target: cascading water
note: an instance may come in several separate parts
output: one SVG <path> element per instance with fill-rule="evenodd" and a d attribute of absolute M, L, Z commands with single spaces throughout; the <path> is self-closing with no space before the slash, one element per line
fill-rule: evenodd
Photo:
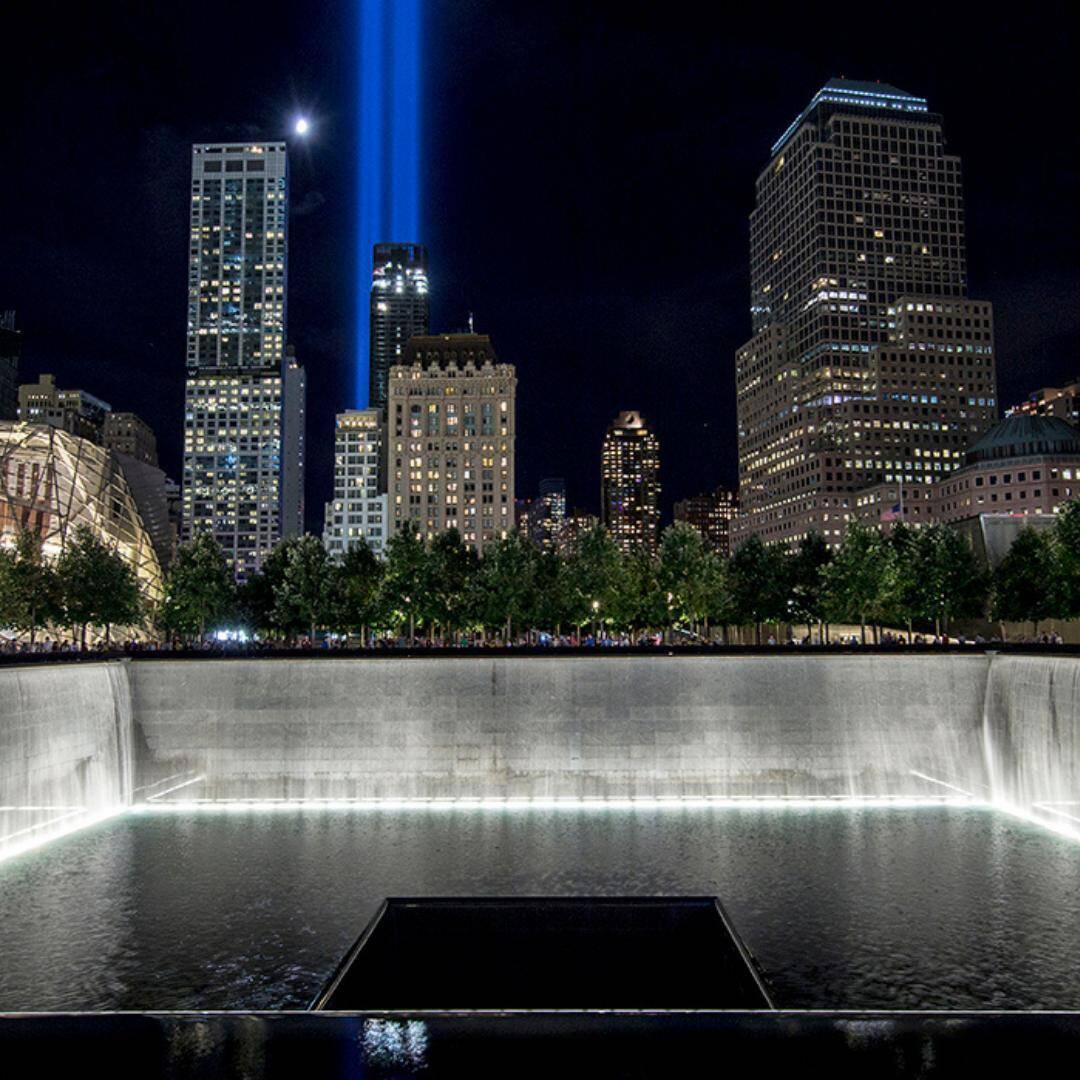
<path fill-rule="evenodd" d="M 991 661 L 983 712 L 983 742 L 993 806 L 1030 818 L 1048 826 L 1080 837 L 1080 660 L 1071 657 L 1015 656 L 995 655 Z"/>
<path fill-rule="evenodd" d="M 127 663 L 30 666 L 0 669 L 0 858 L 25 850 L 122 810 L 132 802 L 134 782 L 132 747 L 133 727 Z"/>

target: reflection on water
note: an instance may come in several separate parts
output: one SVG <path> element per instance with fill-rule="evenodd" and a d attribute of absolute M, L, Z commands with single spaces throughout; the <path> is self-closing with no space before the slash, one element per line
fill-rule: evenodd
<path fill-rule="evenodd" d="M 610 811 L 568 809 L 549 812 L 313 810 L 266 813 L 156 813 L 121 817 L 0 866 L 0 1010 L 306 1007 L 383 897 L 390 895 L 718 894 L 772 982 L 780 1006 L 844 1008 L 1080 1008 L 1080 845 L 980 809 L 774 809 Z M 372 1030 L 368 1035 L 394 1054 L 422 1053 L 419 1032 Z"/>

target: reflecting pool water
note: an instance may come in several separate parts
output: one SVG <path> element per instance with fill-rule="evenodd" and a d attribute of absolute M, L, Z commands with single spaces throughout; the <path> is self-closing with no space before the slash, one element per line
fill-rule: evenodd
<path fill-rule="evenodd" d="M 714 809 L 501 811 L 288 809 L 267 812 L 181 811 L 135 812 L 0 865 L 0 1010 L 305 1008 L 385 895 L 719 895 L 771 981 L 779 1005 L 796 1008 L 1080 1008 L 1080 845 L 981 808 Z"/>

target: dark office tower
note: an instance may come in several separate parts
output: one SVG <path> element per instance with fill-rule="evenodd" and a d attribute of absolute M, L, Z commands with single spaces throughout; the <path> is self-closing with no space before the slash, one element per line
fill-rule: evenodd
<path fill-rule="evenodd" d="M 738 494 L 719 486 L 714 491 L 701 494 L 676 502 L 674 508 L 674 521 L 688 523 L 701 534 L 708 547 L 726 557 L 731 554 L 730 532 L 732 523 L 736 516 L 738 508 Z"/>
<path fill-rule="evenodd" d="M 303 370 L 285 351 L 288 175 L 285 143 L 205 143 L 193 147 L 190 224 L 183 500 L 183 532 L 186 540 L 201 532 L 210 532 L 222 547 L 238 579 L 245 579 L 283 536 L 296 534 L 302 505 L 303 469 Z"/>
<path fill-rule="evenodd" d="M 18 412 L 18 367 L 21 354 L 21 333 L 15 329 L 15 311 L 0 312 L 0 420 L 15 420 Z"/>
<path fill-rule="evenodd" d="M 963 463 L 966 446 L 996 420 L 997 409 L 991 304 L 967 298 L 963 199 L 959 158 L 946 152 L 941 116 L 929 112 L 926 100 L 884 84 L 834 79 L 819 91 L 773 147 L 770 161 L 758 179 L 750 230 L 752 339 L 736 353 L 741 514 L 735 539 L 754 532 L 767 542 L 792 542 L 814 529 L 835 546 L 854 510 L 856 493 L 879 484 L 931 484 Z"/>
<path fill-rule="evenodd" d="M 601 509 L 602 521 L 621 550 L 628 552 L 641 548 L 653 553 L 659 548 L 659 442 L 637 411 L 620 412 L 609 426 L 603 442 L 601 468 Z"/>
<path fill-rule="evenodd" d="M 417 243 L 381 243 L 374 246 L 372 283 L 370 308 L 369 407 L 378 408 L 385 414 L 388 394 L 389 369 L 392 365 L 402 363 L 406 344 L 412 336 L 428 334 L 428 270 L 426 249 Z"/>

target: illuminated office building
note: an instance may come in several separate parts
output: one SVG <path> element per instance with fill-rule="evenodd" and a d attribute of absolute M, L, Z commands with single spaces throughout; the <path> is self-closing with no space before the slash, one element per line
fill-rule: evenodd
<path fill-rule="evenodd" d="M 426 249 L 422 245 L 413 243 L 379 243 L 374 246 L 372 285 L 370 299 L 370 336 L 369 407 L 386 411 L 389 371 L 394 364 L 402 363 L 406 345 L 412 336 L 428 334 L 428 270 Z"/>
<path fill-rule="evenodd" d="M 941 117 L 929 111 L 926 100 L 884 84 L 834 79 L 819 91 L 773 147 L 770 161 L 759 177 L 750 228 L 752 338 L 736 355 L 741 536 L 754 532 L 767 542 L 792 542 L 815 530 L 835 546 L 854 513 L 856 493 L 877 484 L 933 484 L 963 463 L 966 447 L 997 420 L 992 305 L 967 297 L 964 208 L 959 157 L 947 153 Z"/>
<path fill-rule="evenodd" d="M 295 358 L 285 355 L 288 177 L 286 145 L 282 142 L 200 144 L 193 147 L 190 224 L 183 500 L 183 533 L 186 540 L 203 531 L 210 532 L 223 548 L 238 580 L 248 577 L 281 538 L 302 532 L 304 371 Z"/>
<path fill-rule="evenodd" d="M 514 527 L 515 368 L 497 360 L 488 335 L 465 333 L 413 337 L 405 351 L 404 363 L 390 368 L 388 458 L 389 499 L 395 531 L 411 521 L 425 538 L 450 529 L 457 529 L 466 545 L 482 552 L 489 544 L 508 535 Z"/>
<path fill-rule="evenodd" d="M 101 443 L 108 449 L 124 454 L 148 465 L 156 467 L 158 463 L 156 437 L 151 427 L 136 414 L 129 412 L 108 412 L 103 420 Z"/>
<path fill-rule="evenodd" d="M 601 461 L 601 509 L 602 521 L 621 550 L 628 552 L 643 548 L 653 554 L 659 548 L 659 443 L 638 411 L 624 411 L 608 427 L 603 443 Z"/>
<path fill-rule="evenodd" d="M 719 486 L 714 491 L 698 495 L 676 502 L 674 508 L 674 519 L 691 525 L 700 533 L 710 549 L 727 557 L 731 552 L 731 525 L 738 512 L 738 499 L 736 493 Z"/>
<path fill-rule="evenodd" d="M 111 406 L 88 392 L 78 389 L 60 390 L 56 385 L 54 375 L 42 374 L 36 383 L 21 385 L 18 389 L 18 416 L 23 422 L 35 424 L 48 424 L 97 443 L 102 443 L 105 422 L 111 411 Z"/>
<path fill-rule="evenodd" d="M 1080 425 L 1080 378 L 1074 377 L 1061 387 L 1046 387 L 1034 392 L 1023 402 L 1008 410 L 1007 415 L 1051 416 L 1062 419 L 1075 426 Z"/>
<path fill-rule="evenodd" d="M 332 557 L 339 558 L 351 547 L 365 541 L 376 555 L 383 556 L 388 533 L 388 495 L 380 490 L 383 449 L 383 426 L 380 409 L 370 408 L 362 410 L 350 410 L 337 415 L 335 425 L 334 491 L 332 501 L 326 504 L 323 537 L 324 546 Z"/>

